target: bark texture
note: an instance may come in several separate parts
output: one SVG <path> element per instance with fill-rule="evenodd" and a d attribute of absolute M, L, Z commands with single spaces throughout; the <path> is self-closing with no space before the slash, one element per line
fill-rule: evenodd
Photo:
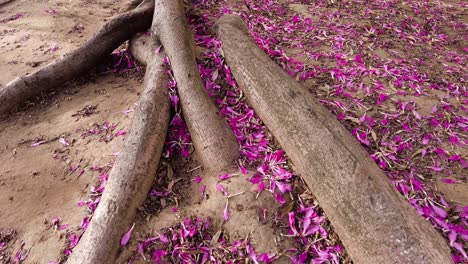
<path fill-rule="evenodd" d="M 14 0 L 0 0 L 0 5 L 6 4 Z"/>
<path fill-rule="evenodd" d="M 154 8 L 153 2 L 151 1 L 132 11 L 124 13 L 115 17 L 105 24 L 101 30 L 79 48 L 39 70 L 31 74 L 20 77 L 7 84 L 6 86 L 0 89 L 0 115 L 12 110 L 22 102 L 39 95 L 44 92 L 50 91 L 62 84 L 88 71 L 125 41 L 137 32 L 143 31 L 150 27 Z"/>
<path fill-rule="evenodd" d="M 223 43 L 223 52 L 236 80 L 245 94 L 249 102 L 288 154 L 298 171 L 320 203 L 354 262 L 370 264 L 379 263 L 451 263 L 450 251 L 446 243 L 439 233 L 415 211 L 393 187 L 390 182 L 366 152 L 342 125 L 311 94 L 270 59 L 251 39 L 241 18 L 231 15 L 222 17 L 218 22 L 217 31 Z"/>
<path fill-rule="evenodd" d="M 143 0 L 129 0 L 125 7 L 123 8 L 122 9 L 123 13 L 124 12 L 132 10 L 136 8 L 141 4 L 142 4 Z"/>
<path fill-rule="evenodd" d="M 192 33 L 186 22 L 183 3 L 179 0 L 155 0 L 155 11 L 153 21 L 153 34 L 158 36 L 164 47 L 165 52 L 169 57 L 174 75 L 178 85 L 178 91 L 181 103 L 183 114 L 192 138 L 193 143 L 198 154 L 205 169 L 219 171 L 233 165 L 235 160 L 239 158 L 239 148 L 232 131 L 225 120 L 218 114 L 218 110 L 209 96 L 204 87 L 196 62 L 195 56 L 193 50 L 194 46 L 194 42 Z"/>
<path fill-rule="evenodd" d="M 167 70 L 163 62 L 163 55 L 154 53 L 148 53 L 143 93 L 139 102 L 138 108 L 132 118 L 131 125 L 124 149 L 114 165 L 99 205 L 95 212 L 88 228 L 67 263 L 74 264 L 99 264 L 115 263 L 120 245 L 119 241 L 124 233 L 129 230 L 137 212 L 137 208 L 142 205 L 152 184 L 163 148 L 169 121 L 170 103 L 168 99 L 167 80 Z"/>
<path fill-rule="evenodd" d="M 152 54 L 151 53 L 155 52 L 157 48 L 161 45 L 159 41 L 154 41 L 150 35 L 140 33 L 132 37 L 129 42 L 129 50 L 131 54 L 134 58 L 136 60 L 141 64 L 146 66 L 149 59 Z M 163 53 L 159 55 L 163 57 L 166 55 Z"/>

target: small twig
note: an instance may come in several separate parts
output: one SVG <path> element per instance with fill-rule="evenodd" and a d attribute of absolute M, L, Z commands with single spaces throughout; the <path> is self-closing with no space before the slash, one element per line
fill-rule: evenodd
<path fill-rule="evenodd" d="M 201 168 L 201 165 L 198 166 L 193 168 L 186 171 L 188 173 L 196 170 Z"/>
<path fill-rule="evenodd" d="M 236 196 L 238 196 L 244 193 L 246 191 L 241 191 L 241 192 L 227 196 L 228 199 L 232 198 Z"/>

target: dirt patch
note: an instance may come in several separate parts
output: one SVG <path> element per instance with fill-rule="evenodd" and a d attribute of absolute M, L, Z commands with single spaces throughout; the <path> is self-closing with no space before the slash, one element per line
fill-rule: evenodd
<path fill-rule="evenodd" d="M 27 246 L 31 248 L 31 259 L 41 262 L 58 259 L 65 242 L 65 231 L 53 231 L 48 224 L 53 217 L 59 216 L 62 222 L 74 227 L 79 224 L 83 215 L 83 209 L 77 206 L 77 202 L 86 198 L 91 184 L 96 180 L 95 175 L 90 169 L 93 165 L 105 164 L 114 159 L 113 153 L 118 153 L 123 145 L 123 137 L 114 137 L 118 131 L 127 127 L 130 118 L 121 112 L 130 108 L 137 99 L 136 92 L 132 89 L 140 89 L 140 81 L 104 76 L 91 83 L 77 86 L 78 92 L 72 96 L 62 95 L 57 98 L 53 107 L 32 109 L 25 114 L 16 117 L 14 121 L 2 123 L 3 128 L 0 137 L 0 143 L 3 147 L 0 153 L 0 200 L 5 201 L 0 204 L 0 211 L 6 212 L 0 223 L 2 227 L 14 228 Z M 92 135 L 83 139 L 83 131 L 101 126 L 106 122 L 117 127 L 105 135 L 114 139 L 108 142 L 100 135 Z M 78 119 L 73 115 L 88 105 L 97 105 L 98 114 Z M 34 147 L 30 146 L 43 141 L 48 142 Z M 68 146 L 59 141 L 63 138 Z"/>
<path fill-rule="evenodd" d="M 76 82 L 64 85 L 59 95 L 47 100 L 47 106 L 37 104 L 23 112 L 19 112 L 0 122 L 0 205 L 1 216 L 0 229 L 5 228 L 16 230 L 15 238 L 7 242 L 0 254 L 13 256 L 23 243 L 23 250 L 30 251 L 25 263 L 44 263 L 59 259 L 65 246 L 67 233 L 77 227 L 85 213 L 83 208 L 77 206 L 78 201 L 86 199 L 89 191 L 90 185 L 96 181 L 96 173 L 90 170 L 91 166 L 105 164 L 114 159 L 113 153 L 119 152 L 122 147 L 124 136 L 114 137 L 119 130 L 127 127 L 133 104 L 137 99 L 141 84 L 138 79 L 131 79 L 110 74 L 87 76 L 87 82 Z M 0 6 L 0 20 L 19 13 L 22 17 L 5 23 L 0 23 L 0 31 L 2 35 L 0 43 L 0 69 L 1 73 L 0 84 L 5 84 L 18 76 L 31 72 L 48 63 L 78 46 L 94 33 L 122 4 L 115 4 L 110 1 L 85 1 L 80 3 L 67 1 L 46 1 L 34 2 L 18 0 Z M 97 134 L 83 138 L 82 133 L 91 127 L 107 123 L 116 125 L 115 131 L 110 132 L 112 140 L 108 142 L 102 141 Z M 53 217 L 59 217 L 62 229 L 53 227 L 52 223 Z M 129 110 L 130 114 L 125 114 L 121 111 Z M 90 106 L 95 106 L 95 110 L 89 110 Z"/>
<path fill-rule="evenodd" d="M 447 200 L 452 202 L 461 206 L 465 206 L 468 202 L 468 185 L 456 179 L 438 177 L 436 180 L 436 186 L 438 190 L 442 193 Z M 453 180 L 456 183 L 452 183 Z"/>

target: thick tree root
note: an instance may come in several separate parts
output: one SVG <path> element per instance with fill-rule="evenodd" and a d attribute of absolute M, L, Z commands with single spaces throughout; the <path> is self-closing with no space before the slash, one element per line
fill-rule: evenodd
<path fill-rule="evenodd" d="M 232 166 L 239 156 L 239 148 L 232 131 L 225 120 L 217 114 L 217 109 L 205 89 L 195 60 L 195 56 L 193 51 L 194 45 L 193 36 L 186 22 L 183 4 L 181 0 L 155 0 L 155 11 L 153 21 L 153 34 L 159 37 L 166 53 L 169 57 L 174 75 L 178 85 L 178 92 L 180 97 L 181 105 L 184 117 L 191 135 L 192 141 L 205 169 L 216 171 L 220 171 L 228 167 Z"/>
<path fill-rule="evenodd" d="M 201 184 L 192 184 L 186 195 L 189 201 L 183 201 L 183 205 L 179 205 L 179 212 L 176 214 L 168 208 L 157 215 L 148 225 L 156 230 L 172 226 L 180 222 L 180 219 L 193 216 L 211 219 L 213 227 L 217 230 L 223 230 L 233 241 L 250 237 L 250 242 L 254 245 L 257 252 L 264 252 L 275 253 L 279 255 L 289 248 L 293 247 L 294 243 L 292 239 L 283 236 L 269 224 L 263 223 L 259 220 L 259 211 L 266 210 L 267 214 L 269 215 L 277 211 L 279 205 L 274 196 L 267 192 L 264 192 L 258 195 L 256 188 L 244 179 L 250 177 L 235 170 L 227 171 L 210 171 L 201 174 L 202 179 Z M 148 51 L 154 50 L 155 48 L 150 49 L 146 48 L 151 39 L 149 35 L 141 34 L 130 39 L 130 49 L 131 53 L 136 60 L 145 65 L 149 55 Z M 234 173 L 239 175 L 221 183 L 230 194 L 240 194 L 229 199 L 229 205 L 230 217 L 226 223 L 223 218 L 223 212 L 228 198 L 215 188 L 219 180 L 218 176 L 225 173 Z M 289 258 L 285 256 L 281 256 L 275 263 L 289 263 Z M 210 198 L 206 200 L 200 190 L 201 185 L 206 185 L 206 189 L 205 193 Z M 125 256 L 122 256 L 121 262 L 126 261 Z M 222 139 L 214 139 L 213 144 Z M 206 151 L 202 151 L 202 155 L 206 153 Z M 250 176 L 255 173 L 251 172 Z"/>
<path fill-rule="evenodd" d="M 168 99 L 167 80 L 167 70 L 163 62 L 163 55 L 152 52 L 148 54 L 143 93 L 139 102 L 137 110 L 132 118 L 130 131 L 124 149 L 117 160 L 106 185 L 104 193 L 87 229 L 67 263 L 98 264 L 114 263 L 118 253 L 120 237 L 132 226 L 138 207 L 142 205 L 152 185 L 162 151 L 168 127 L 170 104 Z M 153 50 L 153 46 L 149 45 L 148 49 Z"/>
<path fill-rule="evenodd" d="M 123 12 L 126 12 L 132 10 L 136 8 L 141 4 L 142 4 L 143 0 L 129 0 L 125 7 L 123 8 L 122 9 Z"/>
<path fill-rule="evenodd" d="M 0 0 L 0 6 L 4 4 L 6 4 L 14 0 Z"/>
<path fill-rule="evenodd" d="M 145 66 L 146 66 L 150 56 L 158 47 L 157 48 L 157 43 L 153 41 L 151 36 L 144 34 L 140 33 L 132 37 L 129 41 L 129 49 L 130 53 L 136 61 Z M 165 56 L 165 55 L 162 51 L 160 55 L 161 56 Z"/>
<path fill-rule="evenodd" d="M 17 78 L 0 89 L 0 115 L 12 110 L 21 103 L 42 93 L 49 91 L 70 80 L 88 71 L 101 61 L 106 56 L 137 32 L 143 31 L 150 27 L 154 8 L 153 2 L 149 1 L 135 10 L 119 15 L 107 22 L 99 32 L 86 42 L 79 48 L 39 70 L 31 74 Z"/>
<path fill-rule="evenodd" d="M 342 241 L 352 259 L 356 263 L 451 263 L 450 251 L 446 243 L 433 227 L 421 217 L 415 211 L 392 186 L 384 174 L 370 158 L 368 154 L 328 110 L 318 103 L 316 99 L 269 58 L 251 39 L 241 18 L 231 15 L 222 17 L 218 22 L 217 32 L 223 43 L 223 52 L 235 78 L 252 106 L 288 154 L 296 168 L 318 200 Z"/>

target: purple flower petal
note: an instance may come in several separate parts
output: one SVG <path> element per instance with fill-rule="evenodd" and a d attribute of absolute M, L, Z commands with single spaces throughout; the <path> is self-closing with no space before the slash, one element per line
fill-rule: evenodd
<path fill-rule="evenodd" d="M 120 244 L 123 247 L 125 247 L 128 243 L 131 237 L 132 232 L 135 226 L 135 222 L 130 229 L 121 237 Z"/>
<path fill-rule="evenodd" d="M 282 204 L 285 204 L 286 202 L 281 194 L 274 194 L 277 201 Z"/>
<path fill-rule="evenodd" d="M 227 198 L 225 206 L 223 213 L 223 216 L 224 222 L 227 222 L 230 216 L 229 209 L 229 201 Z"/>
<path fill-rule="evenodd" d="M 218 176 L 218 177 L 220 181 L 225 180 L 226 180 L 233 177 L 233 175 L 231 174 L 225 174 Z"/>
<path fill-rule="evenodd" d="M 62 145 L 66 147 L 70 146 L 70 145 L 62 136 L 59 140 L 59 141 Z"/>
<path fill-rule="evenodd" d="M 456 184 L 457 182 L 455 180 L 447 178 L 443 179 L 441 181 L 447 184 Z"/>
<path fill-rule="evenodd" d="M 199 184 L 201 181 L 202 180 L 200 176 L 198 174 L 195 178 L 195 183 Z"/>
<path fill-rule="evenodd" d="M 222 186 L 219 182 L 216 186 L 217 190 L 221 192 L 223 195 L 228 196 L 229 196 L 228 192 L 224 189 L 223 184 Z"/>
<path fill-rule="evenodd" d="M 36 147 L 42 144 L 46 143 L 46 141 L 39 141 L 37 142 L 36 142 L 32 144 L 31 143 L 31 147 Z"/>
<path fill-rule="evenodd" d="M 434 205 L 431 206 L 435 213 L 439 216 L 444 219 L 447 218 L 447 212 L 441 208 Z"/>
<path fill-rule="evenodd" d="M 167 255 L 167 252 L 165 250 L 161 249 L 156 249 L 153 253 L 153 259 L 155 264 L 159 264 L 163 263 L 162 261 L 163 257 Z"/>
<path fill-rule="evenodd" d="M 457 242 L 454 242 L 453 245 L 454 248 L 459 251 L 462 256 L 463 256 L 465 260 L 468 259 L 468 257 L 466 253 L 463 245 Z"/>
<path fill-rule="evenodd" d="M 122 136 L 127 134 L 127 132 L 126 131 L 122 129 L 123 130 L 119 130 L 115 135 L 115 137 L 117 137 Z"/>

